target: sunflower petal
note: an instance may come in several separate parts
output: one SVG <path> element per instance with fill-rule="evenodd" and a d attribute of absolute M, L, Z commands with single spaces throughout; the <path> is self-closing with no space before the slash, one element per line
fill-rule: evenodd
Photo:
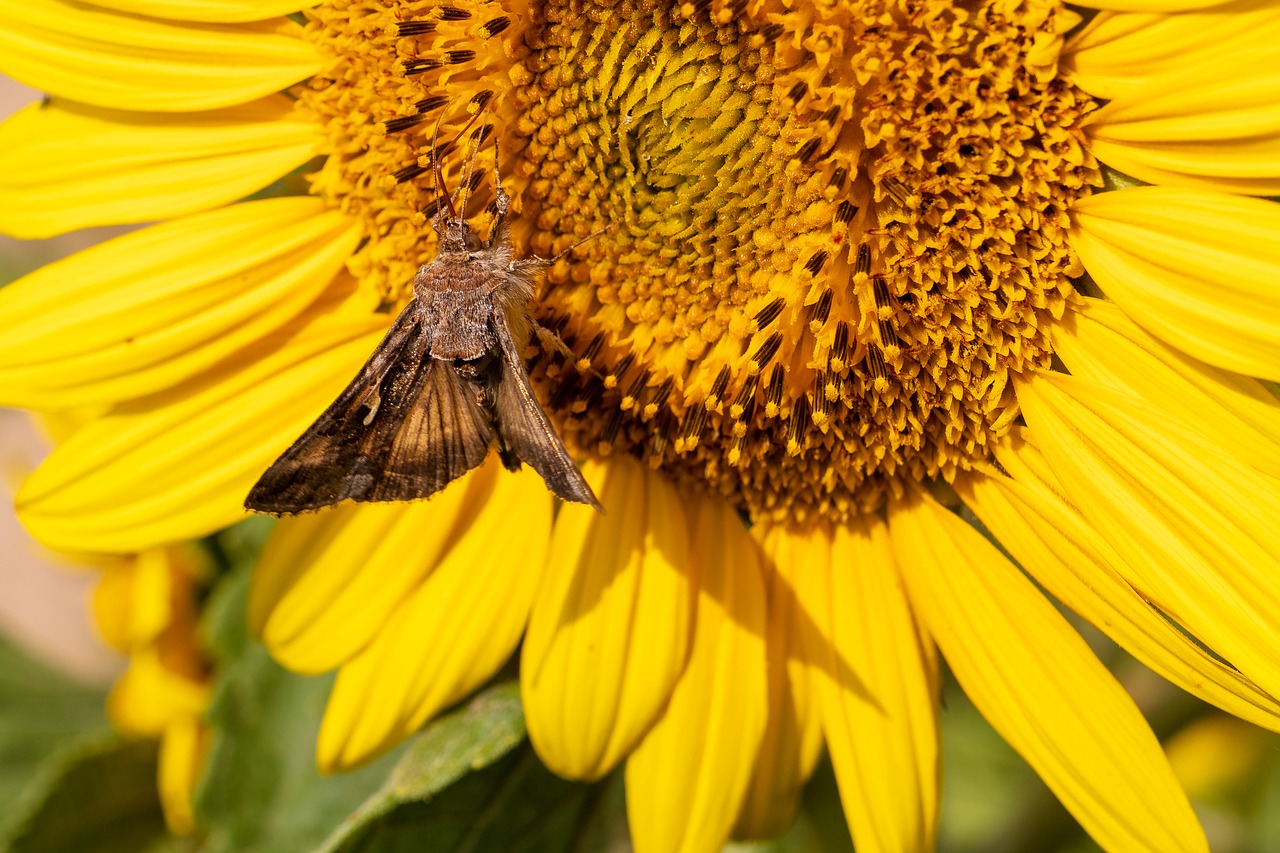
<path fill-rule="evenodd" d="M 290 14 L 315 5 L 317 0 L 94 0 L 95 5 L 133 14 L 190 21 L 231 23 L 261 20 Z"/>
<path fill-rule="evenodd" d="M 0 231 L 25 239 L 43 238 L 91 226 L 156 221 L 211 208 L 246 197 L 314 157 L 319 143 L 318 127 L 311 123 L 290 118 L 292 103 L 281 95 L 209 112 L 176 115 L 132 113 L 101 109 L 60 100 L 28 106 L 0 126 Z"/>
<path fill-rule="evenodd" d="M 347 663 L 386 630 L 387 622 L 448 551 L 451 541 L 473 522 L 495 486 L 492 471 L 470 475 L 427 502 L 348 505 L 281 520 L 268 539 L 255 571 L 248 607 L 250 627 L 281 664 L 296 672 L 320 674 Z"/>
<path fill-rule="evenodd" d="M 770 558 L 763 566 L 768 587 L 768 619 L 766 633 L 768 672 L 768 723 L 733 834 L 736 839 L 767 839 L 781 836 L 795 820 L 804 786 L 811 775 L 822 750 L 823 736 L 811 649 L 820 647 L 825 664 L 828 647 L 802 609 L 791 576 L 811 562 L 801 554 L 807 552 L 808 535 L 789 535 L 784 527 L 775 527 L 766 534 L 762 544 Z M 755 525 L 752 532 L 762 534 L 762 525 Z"/>
<path fill-rule="evenodd" d="M 311 423 L 356 372 L 386 331 L 386 316 L 370 314 L 361 299 L 353 298 L 336 308 L 326 300 L 272 338 L 177 389 L 122 406 L 84 427 L 63 442 L 25 482 L 17 497 L 18 514 L 34 537 L 54 549 L 114 553 L 138 551 L 167 542 L 200 537 L 244 517 L 243 497 L 272 460 Z"/>
<path fill-rule="evenodd" d="M 1075 5 L 1083 8 L 1142 13 L 1180 13 L 1202 9 L 1208 9 L 1220 5 L 1221 0 L 1090 0 Z"/>
<path fill-rule="evenodd" d="M 107 108 L 167 112 L 193 112 L 244 103 L 284 89 L 322 69 L 322 60 L 313 45 L 303 39 L 301 27 L 284 18 L 240 24 L 184 23 L 109 11 L 69 0 L 0 0 L 0 72 L 54 95 Z"/>
<path fill-rule="evenodd" d="M 667 479 L 628 458 L 613 458 L 607 466 L 589 464 L 583 467 L 589 481 L 604 485 L 596 490 L 608 515 L 577 505 L 563 505 L 555 521 L 547 576 L 536 598 L 522 652 L 521 687 L 531 741 L 546 764 L 563 777 L 596 780 L 610 771 L 631 750 L 660 714 L 688 659 L 694 590 L 684 503 Z"/>
<path fill-rule="evenodd" d="M 1272 38 L 1263 46 L 1226 52 L 1207 64 L 1188 67 L 1178 73 L 1160 76 L 1117 97 L 1092 116 L 1088 128 L 1093 154 L 1108 166 L 1140 180 L 1265 196 L 1280 192 L 1280 70 L 1280 25 L 1272 25 Z"/>
<path fill-rule="evenodd" d="M 912 497 L 894 501 L 890 508 L 890 531 L 894 553 L 913 605 L 941 649 L 962 688 L 987 720 L 1029 763 L 1096 842 L 1108 850 L 1208 851 L 1204 835 L 1154 736 L 1129 697 L 1074 630 L 1030 582 L 976 530 L 928 498 Z"/>
<path fill-rule="evenodd" d="M 1280 609 L 1280 480 L 1261 474 L 1194 432 L 1163 419 L 1160 413 L 1138 399 L 1063 374 L 1041 373 L 1017 385 L 1017 394 L 1030 430 L 1066 495 L 1131 568 L 1129 583 L 1269 694 L 1280 693 L 1280 658 L 1275 651 Z"/>
<path fill-rule="evenodd" d="M 1190 638 L 1147 601 L 1125 580 L 1122 561 L 1075 509 L 1052 490 L 1037 482 L 970 473 L 960 476 L 954 485 L 963 500 L 1028 572 L 1057 599 L 1100 629 L 1152 670 L 1188 692 L 1260 726 L 1280 732 L 1280 703 Z M 1001 455 L 1035 452 L 1025 445 Z"/>
<path fill-rule="evenodd" d="M 1067 317 L 1060 334 L 1054 336 L 1054 349 L 1072 375 L 1140 398 L 1161 412 L 1162 417 L 1194 429 L 1221 448 L 1271 476 L 1280 476 L 1280 401 L 1258 381 L 1209 366 L 1160 343 L 1131 321 L 1118 307 L 1104 300 L 1085 298 Z"/>
<path fill-rule="evenodd" d="M 895 568 L 883 522 L 859 518 L 846 527 L 812 531 L 788 546 L 772 530 L 767 541 L 776 566 L 792 581 L 806 624 L 813 624 L 821 644 L 808 650 L 822 722 L 850 829 L 859 850 L 932 850 L 939 803 L 937 710 L 929 663 L 922 654 L 920 635 Z"/>
<path fill-rule="evenodd" d="M 1209 364 L 1252 376 L 1280 381 L 1280 290 L 1274 285 L 1280 278 L 1280 261 L 1274 249 L 1276 233 L 1280 233 L 1280 204 L 1201 191 L 1155 187 L 1141 187 L 1089 196 L 1074 205 L 1071 241 L 1091 275 L 1124 312 L 1157 337 Z"/>
<path fill-rule="evenodd" d="M 1178 14 L 1109 12 L 1100 13 L 1063 48 L 1064 69 L 1075 83 L 1090 94 L 1109 100 L 1125 96 L 1153 79 L 1174 74 L 1222 56 L 1235 56 L 1237 52 L 1274 43 L 1280 36 L 1276 29 L 1280 22 L 1280 7 L 1271 0 L 1238 0 L 1202 10 L 1186 11 Z"/>
<path fill-rule="evenodd" d="M 209 699 L 209 687 L 200 681 L 191 679 L 166 666 L 159 648 L 153 645 L 132 651 L 129 667 L 112 688 L 107 700 L 107 713 L 114 726 L 126 734 L 148 737 L 160 736 L 170 721 L 176 716 L 186 715 L 197 716 L 203 713 Z"/>
<path fill-rule="evenodd" d="M 359 229 L 344 216 L 313 198 L 286 198 L 249 202 L 130 233 L 48 265 L 0 291 L 0 402 L 7 405 L 54 408 L 136 398 L 176 386 L 269 335 L 296 318 L 327 289 L 358 242 Z"/>
<path fill-rule="evenodd" d="M 162 735 L 158 762 L 157 785 L 166 824 L 173 834 L 182 835 L 192 832 L 195 827 L 192 799 L 195 787 L 200 775 L 207 743 L 207 733 L 201 716 L 192 714 L 178 716 L 168 722 Z"/>
<path fill-rule="evenodd" d="M 498 481 L 470 524 L 448 536 L 448 529 L 437 525 L 438 535 L 429 538 L 449 542 L 447 553 L 422 584 L 408 594 L 363 653 L 341 668 L 328 703 L 317 744 L 318 762 L 323 773 L 344 770 L 371 759 L 410 735 L 441 710 L 464 697 L 490 678 L 512 654 L 523 632 L 544 567 L 549 544 L 553 501 L 540 477 L 528 470 L 515 474 L 497 470 L 493 462 L 479 474 Z M 483 579 L 478 583 L 477 567 L 483 567 Z M 418 517 L 419 538 L 423 528 Z"/>
<path fill-rule="evenodd" d="M 700 501 L 693 544 L 693 563 L 698 566 L 696 626 L 688 665 L 673 691 L 665 712 L 628 760 L 626 768 L 627 811 L 636 853 L 697 853 L 721 848 L 740 810 L 765 731 L 768 705 L 765 587 L 757 549 L 731 506 L 713 497 Z"/>

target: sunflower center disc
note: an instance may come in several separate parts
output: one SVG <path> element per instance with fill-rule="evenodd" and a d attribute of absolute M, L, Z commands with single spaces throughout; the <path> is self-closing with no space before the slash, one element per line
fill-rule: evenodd
<path fill-rule="evenodd" d="M 1051 329 L 1073 295 L 1069 279 L 1082 271 L 1067 245 L 1068 205 L 1100 181 L 1078 127 L 1094 103 L 1055 73 L 1058 45 L 1071 17 L 1059 3 L 878 0 L 775 8 L 765 2 L 455 2 L 335 2 L 317 9 L 310 31 L 336 58 L 334 69 L 301 98 L 330 131 L 330 156 L 314 186 L 366 220 L 371 238 L 352 266 L 384 303 L 403 299 L 415 266 L 431 256 L 429 147 L 438 116 L 441 140 L 452 140 L 482 107 L 486 112 L 448 153 L 447 184 L 456 187 L 472 149 L 483 173 L 474 210 L 492 198 L 492 157 L 473 128 L 492 121 L 501 146 L 503 182 L 515 198 L 513 233 L 520 252 L 547 255 L 580 244 L 549 276 L 536 310 L 579 354 L 577 365 L 540 354 L 531 371 L 569 443 L 597 453 L 629 453 L 731 499 L 754 518 L 840 518 L 877 508 L 900 478 L 946 477 L 982 458 L 1018 415 L 1009 375 L 1049 366 Z"/>

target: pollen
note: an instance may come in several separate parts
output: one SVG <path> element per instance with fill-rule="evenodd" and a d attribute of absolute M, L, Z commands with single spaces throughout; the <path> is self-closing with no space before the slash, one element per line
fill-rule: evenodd
<path fill-rule="evenodd" d="M 351 264 L 376 304 L 403 302 L 416 267 L 432 257 L 431 138 L 438 134 L 449 187 L 458 186 L 468 158 L 478 161 L 475 213 L 492 197 L 492 153 L 478 154 L 484 125 L 496 132 L 502 180 L 513 197 L 513 235 L 520 254 L 566 255 L 551 269 L 534 306 L 538 320 L 561 335 L 574 356 L 532 348 L 531 376 L 568 443 L 586 453 L 635 455 L 689 485 L 726 496 L 751 518 L 834 519 L 874 510 L 906 479 L 950 478 L 981 460 L 1019 417 L 1010 376 L 1049 367 L 1053 326 L 1074 296 L 1071 280 L 1083 271 L 1067 245 L 1067 208 L 1101 181 L 1078 128 L 1096 104 L 1057 75 L 1057 47 L 1074 17 L 1058 3 L 1039 0 L 866 0 L 785 6 L 766 2 L 403 2 L 360 0 L 315 11 L 309 31 L 338 60 L 299 97 L 330 131 L 331 154 L 314 187 L 365 221 L 369 238 Z"/>

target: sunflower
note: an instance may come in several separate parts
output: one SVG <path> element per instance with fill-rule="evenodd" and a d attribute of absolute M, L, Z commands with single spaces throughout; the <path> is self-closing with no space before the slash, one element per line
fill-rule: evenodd
<path fill-rule="evenodd" d="M 499 178 L 513 197 L 512 235 L 519 254 L 557 255 L 533 307 L 575 355 L 529 350 L 531 378 L 608 513 L 555 503 L 536 475 L 481 467 L 426 504 L 349 505 L 280 522 L 265 547 L 250 599 L 250 623 L 280 662 L 301 673 L 338 670 L 317 745 L 324 771 L 368 762 L 487 680 L 517 650 L 530 739 L 547 766 L 567 778 L 597 780 L 625 762 L 628 816 L 638 851 L 697 850 L 782 831 L 825 743 L 858 849 L 929 850 L 937 826 L 939 652 L 970 699 L 1104 849 L 1206 850 L 1205 837 L 1147 722 L 1053 601 L 1077 613 L 1168 680 L 1244 719 L 1280 731 L 1280 419 L 1270 383 L 1280 379 L 1280 208 L 1263 197 L 1280 192 L 1280 8 L 1268 1 L 1135 0 L 1091 18 L 1051 0 L 841 0 L 823 1 L 326 0 L 296 16 L 296 0 L 0 1 L 0 69 L 53 95 L 0 127 L 0 228 L 25 237 L 107 222 L 161 222 L 40 270 L 0 293 L 0 402 L 40 409 L 103 408 L 25 482 L 19 511 L 34 534 L 49 544 L 125 552 L 203 534 L 238 520 L 250 485 L 351 379 L 407 298 L 416 267 L 432 258 L 434 128 L 449 189 L 476 174 L 471 213 L 482 234 Z M 231 203 L 273 183 L 272 196 Z"/>

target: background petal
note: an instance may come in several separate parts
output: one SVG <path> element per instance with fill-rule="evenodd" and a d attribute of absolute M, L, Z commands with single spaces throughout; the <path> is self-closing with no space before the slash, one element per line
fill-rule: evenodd
<path fill-rule="evenodd" d="M 317 198 L 285 198 L 249 202 L 130 233 L 48 265 L 0 290 L 0 403 L 47 409 L 137 398 L 177 386 L 239 351 L 254 345 L 295 319 L 329 287 L 359 240 L 359 228 Z"/>
<path fill-rule="evenodd" d="M 988 721 L 1029 763 L 1090 835 L 1106 850 L 1208 851 L 1203 832 L 1155 737 L 1130 698 L 1073 629 L 1033 585 L 977 531 L 930 499 L 918 497 L 894 501 L 890 508 L 891 542 L 914 608 L 936 640 L 961 687 Z"/>
<path fill-rule="evenodd" d="M 690 645 L 694 589 L 685 503 L 667 478 L 627 457 L 612 457 L 606 465 L 587 463 L 582 468 L 607 511 L 603 516 L 587 506 L 562 505 L 556 520 L 546 578 L 535 601 L 521 657 L 522 695 L 531 742 L 549 768 L 567 778 L 598 780 L 627 755 L 658 717 L 686 663 Z"/>
<path fill-rule="evenodd" d="M 43 238 L 87 227 L 107 224 L 153 222 L 210 208 L 242 199 L 310 160 L 316 154 L 320 139 L 318 125 L 290 117 L 294 105 L 284 96 L 274 96 L 249 103 L 201 113 L 152 114 L 106 110 L 59 99 L 27 107 L 0 125 L 0 231 L 25 239 Z"/>
<path fill-rule="evenodd" d="M 700 853 L 721 848 L 740 810 L 765 730 L 769 706 L 765 642 L 766 618 L 765 588 L 756 547 L 733 508 L 718 498 L 700 499 L 694 526 L 693 559 L 698 568 L 696 625 L 690 658 L 662 716 L 628 760 L 626 768 L 627 812 L 636 853 Z"/>
<path fill-rule="evenodd" d="M 203 24 L 178 22 L 111 11 L 67 0 L 0 0 L 0 72 L 38 89 L 79 102 L 116 109 L 185 112 L 205 110 L 247 102 L 281 90 L 319 71 L 323 63 L 315 48 L 302 38 L 302 27 L 284 18 L 241 24 Z"/>

